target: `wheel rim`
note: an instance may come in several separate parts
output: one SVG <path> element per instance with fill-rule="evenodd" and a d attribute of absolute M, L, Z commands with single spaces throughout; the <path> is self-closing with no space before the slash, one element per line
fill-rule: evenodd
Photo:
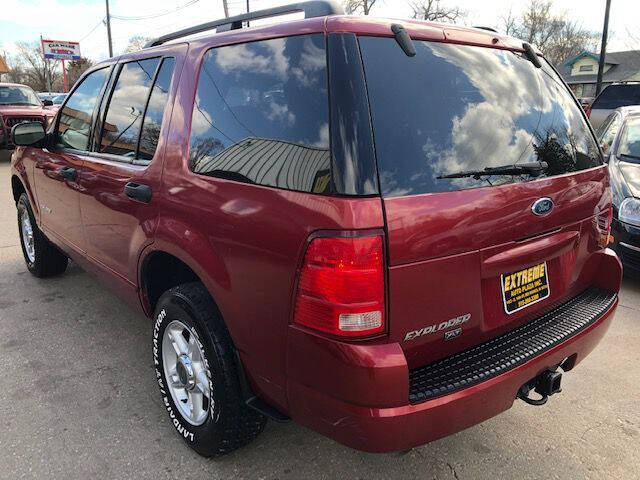
<path fill-rule="evenodd" d="M 21 218 L 21 226 L 22 240 L 25 251 L 28 258 L 29 262 L 34 263 L 35 261 L 35 256 L 34 233 L 28 212 L 26 209 L 22 211 Z"/>
<path fill-rule="evenodd" d="M 211 384 L 208 368 L 201 343 L 193 332 L 182 322 L 175 320 L 168 324 L 164 332 L 162 350 L 163 366 L 166 383 L 175 404 L 183 418 L 192 425 L 202 425 L 207 418 L 211 403 Z"/>

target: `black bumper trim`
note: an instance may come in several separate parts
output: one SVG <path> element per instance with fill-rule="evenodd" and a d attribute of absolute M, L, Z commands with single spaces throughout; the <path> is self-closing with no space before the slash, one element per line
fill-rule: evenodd
<path fill-rule="evenodd" d="M 410 370 L 409 377 L 409 401 L 413 404 L 422 402 L 466 388 L 497 376 L 522 364 L 572 337 L 602 317 L 614 303 L 617 297 L 616 293 L 596 288 L 590 288 L 577 296 L 519 327 L 489 341 L 462 352 L 427 365 Z"/>

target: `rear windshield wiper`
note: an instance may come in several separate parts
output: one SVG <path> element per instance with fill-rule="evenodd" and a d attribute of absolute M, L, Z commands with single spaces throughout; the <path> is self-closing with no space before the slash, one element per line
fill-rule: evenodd
<path fill-rule="evenodd" d="M 548 166 L 547 162 L 533 162 L 531 163 L 516 164 L 493 167 L 486 167 L 482 170 L 476 170 L 462 171 L 445 175 L 438 176 L 437 179 L 460 178 L 471 177 L 478 179 L 483 176 L 500 175 L 520 175 L 527 174 L 536 176 L 543 172 Z"/>

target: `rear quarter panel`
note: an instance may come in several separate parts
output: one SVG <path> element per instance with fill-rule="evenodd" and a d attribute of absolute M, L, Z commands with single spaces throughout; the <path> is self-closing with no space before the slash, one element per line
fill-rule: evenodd
<path fill-rule="evenodd" d="M 159 203 L 159 222 L 154 244 L 145 251 L 145 257 L 155 251 L 167 251 L 187 263 L 198 275 L 210 291 L 220 310 L 246 368 L 253 387 L 265 398 L 286 411 L 287 407 L 285 383 L 288 326 L 290 322 L 296 274 L 309 234 L 317 230 L 382 228 L 384 223 L 380 198 L 349 199 L 316 195 L 246 184 L 192 174 L 188 168 L 189 128 L 200 62 L 204 53 L 211 45 L 204 43 L 190 48 L 173 114 L 169 138 L 165 152 L 165 165 Z"/>

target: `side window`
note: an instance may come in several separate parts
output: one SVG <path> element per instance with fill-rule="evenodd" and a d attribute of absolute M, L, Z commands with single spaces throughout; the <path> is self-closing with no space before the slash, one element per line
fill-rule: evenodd
<path fill-rule="evenodd" d="M 190 144 L 190 168 L 194 173 L 293 190 L 322 193 L 330 190 L 329 118 L 325 37 L 320 33 L 221 47 L 210 50 L 205 54 L 199 78 L 192 118 Z"/>
<path fill-rule="evenodd" d="M 125 156 L 135 158 L 138 140 L 142 123 L 145 107 L 155 72 L 160 60 L 159 58 L 155 58 L 130 62 L 123 65 L 117 80 L 108 105 L 98 152 Z"/>
<path fill-rule="evenodd" d="M 56 138 L 57 148 L 70 148 L 80 150 L 87 150 L 92 122 L 92 115 L 108 73 L 108 68 L 104 68 L 89 74 L 73 92 L 62 109 L 60 116 Z"/>
<path fill-rule="evenodd" d="M 141 132 L 138 158 L 150 161 L 154 156 L 159 138 L 164 112 L 167 102 L 175 61 L 173 58 L 165 58 L 163 61 L 159 71 L 148 102 Z"/>
<path fill-rule="evenodd" d="M 604 126 L 598 133 L 598 137 L 601 148 L 604 154 L 610 153 L 611 146 L 618 132 L 621 125 L 621 116 L 617 113 L 610 114 L 610 118 L 605 121 Z"/>

